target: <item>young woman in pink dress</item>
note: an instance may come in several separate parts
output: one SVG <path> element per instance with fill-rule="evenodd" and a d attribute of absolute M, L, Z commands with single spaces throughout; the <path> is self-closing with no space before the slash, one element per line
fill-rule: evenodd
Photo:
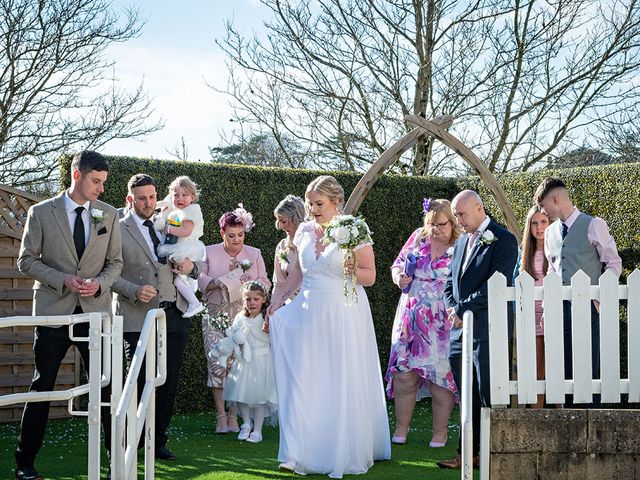
<path fill-rule="evenodd" d="M 548 267 L 548 262 L 544 253 L 544 233 L 550 222 L 549 217 L 536 205 L 529 210 L 526 220 L 523 237 L 521 259 L 517 274 L 526 271 L 534 280 L 535 286 L 542 286 Z M 544 379 L 545 373 L 544 348 L 544 325 L 542 301 L 535 301 L 536 340 L 536 367 L 538 380 Z M 538 400 L 531 408 L 544 408 L 544 395 L 538 395 Z"/>
<path fill-rule="evenodd" d="M 448 421 L 458 393 L 449 362 L 450 326 L 444 299 L 444 292 L 451 261 L 452 247 L 461 232 L 453 215 L 450 202 L 442 199 L 436 200 L 424 199 L 424 225 L 412 233 L 400 252 L 391 269 L 393 281 L 402 290 L 409 290 L 401 295 L 394 321 L 389 365 L 385 376 L 388 397 L 395 399 L 396 425 L 392 443 L 405 444 L 416 401 L 427 396 L 432 397 L 432 411 L 433 419 L 431 448 L 444 447 L 448 432 Z M 412 276 L 405 273 L 405 261 L 410 254 L 417 258 L 415 271 Z"/>
<path fill-rule="evenodd" d="M 292 195 L 287 195 L 278 205 L 274 210 L 275 222 L 276 229 L 283 231 L 287 235 L 278 244 L 275 251 L 273 278 L 273 291 L 272 298 L 278 298 L 281 289 L 290 273 L 297 268 L 298 256 L 297 250 L 293 240 L 300 224 L 304 222 L 305 213 L 304 206 L 304 201 L 299 197 Z M 295 293 L 290 297 L 286 299 L 288 301 L 294 297 Z"/>

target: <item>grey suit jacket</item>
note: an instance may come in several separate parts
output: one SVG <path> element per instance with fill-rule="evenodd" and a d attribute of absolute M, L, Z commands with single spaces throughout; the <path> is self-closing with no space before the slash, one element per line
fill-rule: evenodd
<path fill-rule="evenodd" d="M 78 260 L 63 196 L 64 193 L 34 205 L 29 209 L 18 260 L 18 267 L 21 272 L 35 279 L 34 287 L 33 315 L 67 315 L 72 313 L 79 304 L 85 312 L 111 312 L 111 287 L 114 281 L 119 275 L 122 268 L 121 239 L 117 212 L 115 208 L 101 201 L 95 201 L 90 204 L 91 209 L 97 208 L 103 211 L 102 221 L 90 224 L 90 236 L 81 260 Z M 86 279 L 95 278 L 100 284 L 99 294 L 91 297 L 83 297 L 68 290 L 64 285 L 64 279 L 69 274 L 74 274 Z"/>
<path fill-rule="evenodd" d="M 163 265 L 156 261 L 133 216 L 133 212 L 129 212 L 120 222 L 123 245 L 122 250 L 124 267 L 119 278 L 113 283 L 113 290 L 115 294 L 115 314 L 123 316 L 124 332 L 140 332 L 142 328 L 146 314 L 150 310 L 158 307 L 160 301 L 176 301 L 178 308 L 182 311 L 186 311 L 187 303 L 182 296 L 178 294 L 173 283 L 173 273 L 169 264 Z M 137 289 L 143 285 L 151 285 L 160 292 L 148 303 L 139 302 L 136 297 Z"/>

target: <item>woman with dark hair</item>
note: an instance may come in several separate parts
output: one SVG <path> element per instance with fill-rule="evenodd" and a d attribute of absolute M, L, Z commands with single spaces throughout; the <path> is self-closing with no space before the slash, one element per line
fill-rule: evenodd
<path fill-rule="evenodd" d="M 219 220 L 220 232 L 222 243 L 206 246 L 206 259 L 198 283 L 210 316 L 226 313 L 231 323 L 242 308 L 242 284 L 251 280 L 259 280 L 268 289 L 272 283 L 268 279 L 264 261 L 259 249 L 245 245 L 245 234 L 251 231 L 254 225 L 251 214 L 244 209 L 241 204 L 233 211 L 224 213 Z M 225 411 L 225 403 L 223 399 L 223 390 L 226 376 L 233 362 L 233 357 L 229 358 L 226 365 L 220 365 L 217 358 L 210 357 L 209 353 L 217 342 L 224 337 L 224 332 L 215 328 L 205 317 L 202 321 L 205 355 L 207 360 L 208 374 L 207 386 L 212 387 L 217 417 L 215 433 L 239 432 L 236 404 L 230 405 L 228 417 Z"/>
<path fill-rule="evenodd" d="M 550 219 L 540 206 L 534 205 L 529 211 L 526 218 L 523 237 L 520 264 L 515 268 L 514 281 L 518 274 L 525 271 L 534 279 L 535 286 L 542 286 L 544 277 L 548 269 L 548 261 L 544 253 L 544 233 L 550 223 Z M 536 370 L 538 379 L 544 379 L 545 372 L 544 351 L 544 326 L 542 301 L 535 301 L 536 340 Z M 544 408 L 544 395 L 538 395 L 538 400 L 531 408 Z"/>

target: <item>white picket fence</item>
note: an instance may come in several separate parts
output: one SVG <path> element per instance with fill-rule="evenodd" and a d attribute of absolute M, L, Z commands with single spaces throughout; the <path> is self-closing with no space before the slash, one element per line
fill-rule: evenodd
<path fill-rule="evenodd" d="M 534 404 L 538 394 L 544 394 L 548 404 L 564 404 L 566 394 L 572 394 L 574 404 L 585 404 L 593 402 L 593 394 L 601 394 L 601 403 L 620 403 L 622 394 L 628 394 L 628 402 L 640 402 L 640 271 L 635 270 L 628 278 L 628 285 L 619 285 L 617 276 L 608 271 L 601 275 L 598 286 L 591 286 L 589 277 L 581 270 L 574 275 L 570 286 L 563 286 L 559 275 L 552 273 L 545 277 L 542 287 L 535 287 L 532 277 L 524 272 L 517 279 L 514 287 L 508 287 L 504 276 L 498 272 L 488 282 L 491 399 L 493 407 L 510 405 L 510 395 L 517 395 L 517 404 Z M 536 365 L 534 300 L 542 300 L 544 313 L 545 380 L 536 380 Z M 600 379 L 591 378 L 591 301 L 599 300 L 600 322 Z M 572 311 L 572 339 L 573 379 L 564 379 L 563 300 L 570 300 Z M 515 302 L 515 314 L 517 379 L 509 379 L 509 366 L 507 310 L 508 302 Z M 627 300 L 627 378 L 621 379 L 620 324 L 620 300 Z"/>

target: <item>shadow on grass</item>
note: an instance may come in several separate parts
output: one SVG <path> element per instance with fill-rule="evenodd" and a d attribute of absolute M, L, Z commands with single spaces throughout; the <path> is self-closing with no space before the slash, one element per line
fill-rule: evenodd
<path fill-rule="evenodd" d="M 174 416 L 169 433 L 169 447 L 179 458 L 175 461 L 157 461 L 155 478 L 162 480 L 244 480 L 293 478 L 299 476 L 278 471 L 277 457 L 278 447 L 278 428 L 265 426 L 263 443 L 255 444 L 237 441 L 236 434 L 213 435 L 215 416 L 210 412 Z M 421 403 L 417 407 L 408 444 L 392 447 L 392 458 L 388 461 L 377 462 L 368 473 L 353 478 L 372 480 L 392 479 L 411 480 L 451 480 L 460 478 L 460 472 L 440 470 L 435 462 L 455 455 L 457 436 L 457 418 L 452 417 L 449 445 L 441 449 L 431 449 L 427 447 L 431 434 L 431 422 L 430 407 L 429 403 Z M 82 419 L 50 421 L 45 444 L 38 457 L 36 466 L 45 477 L 66 480 L 86 479 L 87 441 L 86 421 Z M 13 477 L 13 454 L 19 429 L 17 424 L 0 424 L 0 479 Z M 143 472 L 143 457 L 139 455 L 139 472 Z M 328 478 L 320 475 L 310 475 L 305 478 Z M 106 462 L 103 449 L 103 465 Z"/>

